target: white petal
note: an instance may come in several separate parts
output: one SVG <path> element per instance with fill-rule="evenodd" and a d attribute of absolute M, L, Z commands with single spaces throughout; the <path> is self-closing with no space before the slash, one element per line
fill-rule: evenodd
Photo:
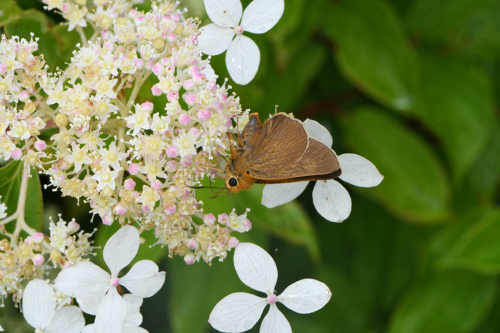
<path fill-rule="evenodd" d="M 211 20 L 216 24 L 223 27 L 238 27 L 242 14 L 242 5 L 240 0 L 204 0 L 205 8 L 208 15 Z"/>
<path fill-rule="evenodd" d="M 203 70 L 201 70 L 201 73 L 205 75 L 207 81 L 211 82 L 215 82 L 218 76 L 216 75 L 214 70 L 210 64 L 207 64 Z"/>
<path fill-rule="evenodd" d="M 127 307 L 127 316 L 123 325 L 129 327 L 139 326 L 142 322 L 143 318 L 140 312 L 140 307 L 144 301 L 141 297 L 135 296 L 131 294 L 127 294 L 123 296 L 123 298 Z"/>
<path fill-rule="evenodd" d="M 250 243 L 240 243 L 236 248 L 234 256 L 234 261 L 235 269 L 241 281 L 248 286 L 255 290 L 263 292 L 269 295 L 274 293 L 274 289 L 277 281 L 278 273 L 276 265 L 273 259 L 267 252 L 257 245 Z"/>
<path fill-rule="evenodd" d="M 97 333 L 121 333 L 122 329 L 126 316 L 127 308 L 125 303 L 121 296 L 117 293 L 116 288 L 111 288 L 110 290 L 104 298 L 99 309 L 95 319 L 95 325 Z"/>
<path fill-rule="evenodd" d="M 153 261 L 147 260 L 143 260 L 136 263 L 126 275 L 119 280 L 121 285 L 125 287 L 133 294 L 142 297 L 150 297 L 160 290 L 165 280 L 165 272 L 158 272 L 158 266 Z"/>
<path fill-rule="evenodd" d="M 122 333 L 148 333 L 148 331 L 140 327 L 123 327 L 123 329 Z"/>
<path fill-rule="evenodd" d="M 265 206 L 269 208 L 273 208 L 291 201 L 298 197 L 305 189 L 309 182 L 305 181 L 301 182 L 282 184 L 273 184 L 265 185 L 263 192 L 262 201 L 261 203 Z"/>
<path fill-rule="evenodd" d="M 266 32 L 272 28 L 278 22 L 282 16 L 284 11 L 284 0 L 253 0 L 246 8 L 243 14 L 241 25 L 244 31 L 247 31 L 252 33 L 261 34 Z"/>
<path fill-rule="evenodd" d="M 317 139 L 326 145 L 326 146 L 331 147 L 333 143 L 333 139 L 330 133 L 324 126 L 319 123 L 315 121 L 310 119 L 306 119 L 303 124 L 304 126 L 307 130 L 310 136 Z"/>
<path fill-rule="evenodd" d="M 68 296 L 80 298 L 85 298 L 90 297 L 92 293 L 105 293 L 109 286 L 110 275 L 105 271 L 93 263 L 86 261 L 82 261 L 69 268 L 62 270 L 58 275 L 54 282 L 57 290 Z"/>
<path fill-rule="evenodd" d="M 210 24 L 200 28 L 201 34 L 197 38 L 198 44 L 201 48 L 202 52 L 208 55 L 216 55 L 220 54 L 226 50 L 229 46 L 235 34 L 234 30 L 230 28 L 226 28 L 215 24 Z"/>
<path fill-rule="evenodd" d="M 0 331 L 4 331 L 4 330 L 0 324 Z"/>
<path fill-rule="evenodd" d="M 56 303 L 55 295 L 53 289 L 44 281 L 39 279 L 35 279 L 30 281 L 25 289 L 23 296 L 23 313 L 26 320 L 31 326 L 37 329 L 45 329 L 48 325 L 55 311 Z"/>
<path fill-rule="evenodd" d="M 140 243 L 140 239 L 138 231 L 134 226 L 126 225 L 116 232 L 106 243 L 103 253 L 104 259 L 110 269 L 112 277 L 117 277 L 119 271 L 128 265 L 133 259 L 137 253 Z"/>
<path fill-rule="evenodd" d="M 226 64 L 230 75 L 234 82 L 244 85 L 250 82 L 256 76 L 260 61 L 260 52 L 256 44 L 249 38 L 242 35 L 238 35 L 229 46 L 226 56 Z"/>
<path fill-rule="evenodd" d="M 322 282 L 312 279 L 304 279 L 294 283 L 285 289 L 282 294 L 277 297 L 277 300 L 293 311 L 303 314 L 314 312 L 322 308 L 331 298 L 331 293 L 328 287 Z"/>
<path fill-rule="evenodd" d="M 343 154 L 339 156 L 339 160 L 342 172 L 342 174 L 339 178 L 347 182 L 360 187 L 372 187 L 376 186 L 380 184 L 384 177 L 380 174 L 376 167 L 368 160 L 358 155 L 354 154 Z"/>
<path fill-rule="evenodd" d="M 341 222 L 346 219 L 350 215 L 352 203 L 348 192 L 341 184 L 333 180 L 329 180 L 327 181 L 317 181 L 313 191 L 313 202 L 315 207 L 319 214 L 329 221 L 334 222 Z"/>
<path fill-rule="evenodd" d="M 105 292 L 99 293 L 100 292 L 97 292 L 90 294 L 90 296 L 85 298 L 78 298 L 76 299 L 81 310 L 87 314 L 96 315 L 99 308 L 105 295 Z"/>
<path fill-rule="evenodd" d="M 279 310 L 275 304 L 271 304 L 270 309 L 268 313 L 265 317 L 261 324 L 260 333 L 292 333 L 291 327 L 288 321 L 285 317 Z"/>
<path fill-rule="evenodd" d="M 46 333 L 80 333 L 85 325 L 85 321 L 81 310 L 76 306 L 66 306 L 55 312 L 49 325 L 44 331 Z"/>
<path fill-rule="evenodd" d="M 267 300 L 247 293 L 234 293 L 227 296 L 219 302 L 216 305 L 210 314 L 209 321 L 213 328 L 223 332 L 242 332 L 248 330 L 254 326 L 259 319 L 264 309 L 267 304 Z"/>
<path fill-rule="evenodd" d="M 86 326 L 85 326 L 83 330 L 82 329 L 82 333 L 97 333 L 96 329 L 94 324 L 90 324 Z"/>

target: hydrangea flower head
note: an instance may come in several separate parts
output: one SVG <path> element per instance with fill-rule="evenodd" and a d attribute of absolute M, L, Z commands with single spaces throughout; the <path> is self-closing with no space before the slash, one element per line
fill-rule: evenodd
<path fill-rule="evenodd" d="M 264 33 L 271 29 L 280 19 L 284 11 L 284 0 L 256 0 L 252 1 L 242 14 L 242 6 L 240 0 L 204 0 L 206 11 L 213 23 L 203 27 L 200 29 L 201 33 L 198 37 L 198 41 L 203 53 L 210 55 L 217 55 L 227 50 L 226 57 L 226 63 L 230 76 L 236 83 L 244 85 L 250 82 L 256 75 L 260 61 L 260 52 L 257 45 L 249 38 L 243 35 L 245 31 L 258 34 Z"/>

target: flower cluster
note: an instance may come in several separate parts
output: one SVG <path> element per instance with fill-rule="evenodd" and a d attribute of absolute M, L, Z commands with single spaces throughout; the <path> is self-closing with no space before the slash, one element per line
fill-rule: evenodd
<path fill-rule="evenodd" d="M 223 259 L 229 250 L 237 244 L 237 240 L 230 236 L 232 231 L 242 232 L 250 230 L 245 214 L 235 217 L 235 212 L 230 213 L 231 219 L 220 218 L 211 223 L 213 216 L 204 213 L 193 187 L 206 177 L 213 178 L 227 154 L 228 144 L 227 132 L 234 132 L 233 118 L 239 117 L 239 125 L 244 126 L 249 112 L 242 112 L 238 97 L 229 94 L 225 85 L 218 86 L 208 60 L 204 60 L 197 41 L 197 20 L 184 19 L 174 3 L 166 2 L 153 6 L 150 12 L 146 13 L 135 10 L 131 1 L 95 1 L 95 6 L 86 8 L 86 2 L 54 1 L 46 0 L 47 10 L 57 9 L 69 22 L 69 29 L 81 30 L 89 22 L 96 27 L 94 37 L 78 46 L 67 68 L 52 75 L 45 74 L 33 93 L 38 104 L 33 103 L 34 114 L 45 112 L 41 120 L 57 130 L 48 143 L 33 137 L 19 157 L 23 156 L 39 167 L 49 176 L 51 184 L 65 195 L 89 202 L 94 215 L 100 216 L 104 224 L 111 224 L 117 219 L 123 224 L 139 222 L 142 231 L 154 229 L 159 244 L 168 246 L 170 254 L 185 256 L 186 262 L 191 263 L 201 258 L 208 262 L 217 257 Z M 149 102 L 136 103 L 136 97 L 146 80 L 153 82 L 151 94 L 165 99 L 165 105 Z M 20 133 L 13 124 L 5 123 L 5 128 L 11 128 L 10 132 Z M 39 133 L 30 129 L 30 135 L 20 135 L 26 140 Z M 10 140 L 10 148 L 13 152 L 20 143 Z M 20 111 L 13 109 L 14 117 L 19 117 Z"/>
<path fill-rule="evenodd" d="M 80 227 L 78 223 L 74 221 L 67 223 L 60 218 L 57 225 L 51 222 L 50 227 L 50 237 L 47 237 L 43 234 L 39 232 L 20 240 L 17 244 L 12 245 L 6 237 L 0 241 L 0 296 L 2 300 L 9 294 L 11 294 L 15 302 L 19 302 L 23 294 L 24 286 L 25 281 L 37 278 L 43 278 L 45 271 L 50 266 L 63 268 L 64 267 L 69 267 L 91 253 L 93 248 L 89 239 L 91 234 L 81 231 L 76 234 Z"/>

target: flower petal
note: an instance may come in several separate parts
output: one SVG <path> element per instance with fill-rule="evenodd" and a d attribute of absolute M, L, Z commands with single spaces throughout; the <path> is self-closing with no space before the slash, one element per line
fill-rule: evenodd
<path fill-rule="evenodd" d="M 4 330 L 0 324 L 0 331 L 4 331 Z"/>
<path fill-rule="evenodd" d="M 322 308 L 331 298 L 331 293 L 328 287 L 322 282 L 312 279 L 304 279 L 294 283 L 285 289 L 282 294 L 277 297 L 277 300 L 293 311 L 303 314 L 314 312 Z"/>
<path fill-rule="evenodd" d="M 282 16 L 284 11 L 284 0 L 253 0 L 246 8 L 243 14 L 241 25 L 244 31 L 247 31 L 252 33 L 261 34 L 266 32 L 272 28 L 278 22 Z"/>
<path fill-rule="evenodd" d="M 218 76 L 216 75 L 214 70 L 210 64 L 207 64 L 200 72 L 205 75 L 207 81 L 211 82 L 215 82 Z"/>
<path fill-rule="evenodd" d="M 99 308 L 105 295 L 105 292 L 99 293 L 101 292 L 97 292 L 90 294 L 90 296 L 85 298 L 78 298 L 76 299 L 81 310 L 87 314 L 96 315 Z"/>
<path fill-rule="evenodd" d="M 142 297 L 150 297 L 160 290 L 165 280 L 165 272 L 158 272 L 158 266 L 153 261 L 147 260 L 143 260 L 136 263 L 126 275 L 119 280 L 121 285 L 125 287 L 133 294 Z"/>
<path fill-rule="evenodd" d="M 305 181 L 301 182 L 282 184 L 273 184 L 265 185 L 264 189 L 261 204 L 269 208 L 273 208 L 289 202 L 293 200 L 299 196 L 303 192 L 307 186 L 309 182 Z"/>
<path fill-rule="evenodd" d="M 285 317 L 279 310 L 275 304 L 271 304 L 270 309 L 268 313 L 263 320 L 260 329 L 260 333 L 292 333 L 291 327 L 288 321 Z"/>
<path fill-rule="evenodd" d="M 95 321 L 95 327 L 97 332 L 116 333 L 121 333 L 124 322 L 126 317 L 127 309 L 125 302 L 119 294 L 117 293 L 116 288 L 112 287 L 106 295 L 103 300 L 96 316 Z"/>
<path fill-rule="evenodd" d="M 85 325 L 85 321 L 81 310 L 76 306 L 66 306 L 55 312 L 49 325 L 44 331 L 46 333 L 80 333 Z"/>
<path fill-rule="evenodd" d="M 324 126 L 319 123 L 315 121 L 310 119 L 306 119 L 303 124 L 306 129 L 307 129 L 308 133 L 311 137 L 315 138 L 320 141 L 324 144 L 329 147 L 331 147 L 333 143 L 333 139 L 330 133 Z"/>
<path fill-rule="evenodd" d="M 148 331 L 140 327 L 123 327 L 123 329 L 122 333 L 148 333 Z"/>
<path fill-rule="evenodd" d="M 56 301 L 54 291 L 45 281 L 39 279 L 35 279 L 30 281 L 25 289 L 23 296 L 23 313 L 26 320 L 34 329 L 45 329 L 48 325 L 55 311 L 56 305 Z"/>
<path fill-rule="evenodd" d="M 278 273 L 276 265 L 271 256 L 262 248 L 252 243 L 240 243 L 236 248 L 234 256 L 234 261 L 235 269 L 241 281 L 248 286 L 255 290 L 263 292 L 269 295 L 274 293 L 274 289 L 277 281 Z"/>
<path fill-rule="evenodd" d="M 117 277 L 119 271 L 128 265 L 133 259 L 137 253 L 140 243 L 140 239 L 138 231 L 134 226 L 126 225 L 119 230 L 109 239 L 104 247 L 103 255 L 104 259 L 110 269 L 112 277 Z"/>
<path fill-rule="evenodd" d="M 327 181 L 317 181 L 313 191 L 313 202 L 315 207 L 319 214 L 329 221 L 334 222 L 341 222 L 346 219 L 350 215 L 352 203 L 348 192 L 341 184 L 333 180 L 329 180 Z"/>
<path fill-rule="evenodd" d="M 86 298 L 90 297 L 92 293 L 105 293 L 109 286 L 110 275 L 105 271 L 93 263 L 86 261 L 82 261 L 69 268 L 62 270 L 58 275 L 54 282 L 57 290 L 68 296 L 80 298 Z"/>
<path fill-rule="evenodd" d="M 243 85 L 248 83 L 256 76 L 260 61 L 260 52 L 256 44 L 249 38 L 242 35 L 238 35 L 229 46 L 226 56 L 226 64 L 230 75 L 234 82 Z"/>
<path fill-rule="evenodd" d="M 143 318 L 140 312 L 140 307 L 143 302 L 143 298 L 130 294 L 125 294 L 123 297 L 127 307 L 127 316 L 125 320 L 124 327 L 130 327 L 139 326 L 142 322 Z"/>
<path fill-rule="evenodd" d="M 86 326 L 85 326 L 81 333 L 97 333 L 96 329 L 94 324 L 90 324 Z"/>
<path fill-rule="evenodd" d="M 242 14 L 242 5 L 240 0 L 204 0 L 205 7 L 207 14 L 212 21 L 216 24 L 223 27 L 238 27 Z"/>
<path fill-rule="evenodd" d="M 218 302 L 210 314 L 209 321 L 213 328 L 223 332 L 242 332 L 248 330 L 254 326 L 259 319 L 264 309 L 267 304 L 267 300 L 247 293 L 234 293 L 227 296 Z"/>
<path fill-rule="evenodd" d="M 376 186 L 380 184 L 384 177 L 379 172 L 375 166 L 368 160 L 358 155 L 354 154 L 343 154 L 339 156 L 339 161 L 341 166 L 342 174 L 339 178 L 347 182 L 360 187 L 372 187 Z"/>
<path fill-rule="evenodd" d="M 229 46 L 235 34 L 234 30 L 230 28 L 226 28 L 215 24 L 210 24 L 200 28 L 201 34 L 197 37 L 198 43 L 203 53 L 214 56 L 223 53 Z"/>

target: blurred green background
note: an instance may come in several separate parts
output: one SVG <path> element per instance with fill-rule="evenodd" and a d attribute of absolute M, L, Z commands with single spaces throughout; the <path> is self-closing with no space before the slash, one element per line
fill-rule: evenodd
<path fill-rule="evenodd" d="M 265 35 L 246 34 L 258 44 L 262 60 L 256 78 L 246 86 L 239 86 L 229 81 L 245 109 L 249 108 L 263 119 L 279 105 L 279 111 L 292 112 L 298 119 L 316 119 L 330 130 L 334 139 L 333 149 L 339 154 L 350 152 L 364 156 L 374 163 L 385 178 L 381 185 L 370 190 L 345 184 L 353 199 L 352 215 L 342 224 L 329 223 L 315 211 L 311 198 L 313 183 L 295 202 L 270 210 L 260 205 L 262 186 L 254 186 L 252 190 L 214 200 L 206 199 L 204 209 L 215 213 L 228 212 L 235 206 L 241 212 L 249 206 L 253 230 L 239 239 L 262 245 L 275 259 L 279 270 L 278 293 L 291 283 L 304 278 L 316 278 L 327 284 L 332 292 L 332 299 L 323 309 L 310 315 L 300 315 L 280 306 L 295 332 L 341 333 L 374 332 L 405 333 L 500 332 L 500 299 L 497 292 L 500 269 L 500 212 L 499 208 L 500 134 L 497 98 L 500 94 L 500 1 L 494 0 L 285 0 L 285 12 L 279 23 Z M 207 322 L 209 314 L 217 302 L 229 293 L 249 290 L 236 276 L 232 262 L 232 253 L 224 263 L 185 265 L 182 258 L 167 259 L 165 249 L 144 246 L 137 259 L 149 258 L 157 261 L 168 274 L 163 290 L 143 304 L 144 327 L 151 333 L 195 333 L 214 332 Z M 40 49 L 54 68 L 68 61 L 79 37 L 58 24 L 58 15 L 44 13 L 38 0 L 2 0 L 0 21 L 5 33 L 27 36 L 33 30 L 40 39 Z M 89 207 L 45 190 L 45 228 L 49 217 L 61 211 L 66 219 L 76 218 L 89 231 L 95 226 L 89 222 Z M 13 308 L 1 309 L 0 322 L 8 332 L 31 332 Z M 179 5 L 208 24 L 202 0 L 188 0 Z M 224 55 L 211 58 L 220 83 L 228 76 Z M 151 100 L 159 106 L 165 101 L 151 95 L 149 84 L 140 97 L 141 101 Z M 98 231 L 97 243 L 102 246 L 116 226 Z M 152 235 L 146 235 L 148 245 L 154 242 Z M 249 332 L 259 332 L 259 323 Z M 251 1 L 243 0 L 244 7 Z"/>

